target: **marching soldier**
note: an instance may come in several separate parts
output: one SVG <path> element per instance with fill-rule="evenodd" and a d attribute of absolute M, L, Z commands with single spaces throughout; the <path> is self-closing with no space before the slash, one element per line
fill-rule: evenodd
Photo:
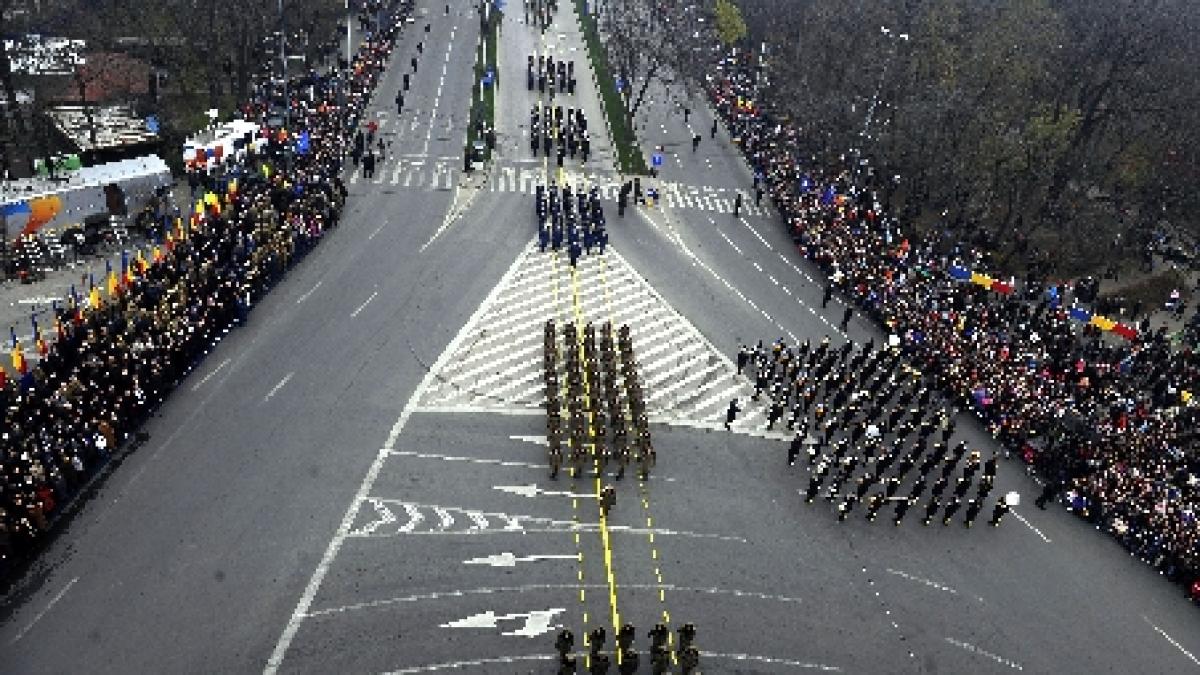
<path fill-rule="evenodd" d="M 679 658 L 682 675 L 689 675 L 696 672 L 696 670 L 699 666 L 699 652 L 697 648 L 689 645 L 680 650 Z"/>
<path fill-rule="evenodd" d="M 972 526 L 982 507 L 981 500 L 974 499 L 970 499 L 966 510 L 964 523 L 967 528 Z"/>
<path fill-rule="evenodd" d="M 789 466 L 794 466 L 797 458 L 802 450 L 804 440 L 801 434 L 796 434 L 789 447 L 788 452 L 788 462 Z"/>
<path fill-rule="evenodd" d="M 734 398 L 730 403 L 727 410 L 725 423 L 725 427 L 728 431 L 731 427 L 731 425 L 736 419 L 737 414 L 742 410 L 738 405 L 738 399 Z"/>
<path fill-rule="evenodd" d="M 999 525 L 1000 522 L 1010 509 L 1007 503 L 1003 499 L 999 499 L 995 504 L 989 524 L 994 527 Z"/>
<path fill-rule="evenodd" d="M 684 650 L 691 646 L 695 640 L 696 632 L 696 627 L 691 623 L 686 623 L 678 629 L 679 637 L 679 649 Z"/>
<path fill-rule="evenodd" d="M 600 505 L 602 512 L 606 515 L 615 506 L 616 498 L 616 492 L 612 485 L 608 485 L 601 490 L 600 497 Z"/>

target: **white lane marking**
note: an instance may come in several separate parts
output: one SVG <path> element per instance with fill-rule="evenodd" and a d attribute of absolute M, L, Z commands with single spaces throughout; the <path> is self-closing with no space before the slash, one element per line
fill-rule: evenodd
<path fill-rule="evenodd" d="M 14 644 L 27 634 L 40 619 L 53 608 L 72 587 L 80 578 L 76 576 L 63 587 L 49 602 L 46 607 L 41 610 L 13 639 L 10 644 Z"/>
<path fill-rule="evenodd" d="M 467 668 L 500 664 L 511 665 L 521 662 L 536 661 L 553 661 L 558 659 L 558 655 L 548 654 L 535 654 L 531 655 L 506 656 L 432 664 L 405 668 L 388 672 L 383 675 L 411 675 L 448 670 L 459 670 Z"/>
<path fill-rule="evenodd" d="M 367 238 L 369 240 L 373 239 L 380 231 L 386 227 L 388 223 L 384 222 L 379 225 Z M 399 166 L 397 164 L 397 169 Z"/>
<path fill-rule="evenodd" d="M 709 659 L 726 659 L 738 661 L 751 661 L 773 665 L 780 665 L 806 669 L 814 669 L 829 672 L 842 672 L 842 667 L 799 661 L 787 659 L 740 653 L 724 653 L 700 651 L 700 656 Z"/>
<path fill-rule="evenodd" d="M 1161 628 L 1153 623 L 1145 616 L 1143 616 L 1144 620 L 1161 635 L 1189 659 L 1198 665 L 1200 665 L 1200 660 L 1186 649 L 1182 645 L 1169 635 Z"/>
<path fill-rule="evenodd" d="M 443 89 L 446 71 L 444 66 L 443 71 L 440 77 L 434 101 L 430 111 L 430 117 L 426 137 L 424 143 L 422 154 L 428 154 L 431 137 L 435 122 L 436 113 L 440 103 L 440 99 Z M 451 36 L 447 46 L 446 57 L 446 61 L 448 61 L 454 44 L 453 37 L 456 26 L 451 29 Z"/>
<path fill-rule="evenodd" d="M 289 380 L 295 375 L 294 371 L 289 373 L 285 376 L 267 393 L 263 400 L 266 402 L 270 400 L 280 389 L 287 384 Z"/>
<path fill-rule="evenodd" d="M 1025 518 L 1014 510 L 1010 510 L 1014 516 L 1034 532 L 1046 543 L 1051 543 L 1051 540 Z"/>
<path fill-rule="evenodd" d="M 581 554 L 538 554 L 523 556 L 516 556 L 513 552 L 506 551 L 498 554 L 474 558 L 463 561 L 466 565 L 486 565 L 492 567 L 502 567 L 513 568 L 520 562 L 536 562 L 546 560 L 581 560 Z"/>
<path fill-rule="evenodd" d="M 599 498 L 596 494 L 588 493 L 575 493 L 564 491 L 545 490 L 534 484 L 526 485 L 501 485 L 493 486 L 494 491 L 495 490 L 528 498 L 534 498 L 540 495 L 569 497 L 579 499 Z"/>
<path fill-rule="evenodd" d="M 466 328 L 475 324 L 482 316 L 500 290 L 506 286 L 518 268 L 522 256 L 518 256 L 493 289 L 467 321 L 415 388 L 390 432 L 382 450 L 378 453 L 357 491 L 344 516 L 296 606 L 275 647 L 264 669 L 265 675 L 277 673 L 292 642 L 337 554 L 347 538 L 359 509 L 369 493 L 420 398 L 431 385 L 446 363 L 468 337 Z"/>
<path fill-rule="evenodd" d="M 394 450 L 389 453 L 395 456 L 412 457 L 424 459 L 439 459 L 445 461 L 495 465 L 541 469 L 545 469 L 549 467 L 546 462 L 540 463 L 516 462 L 490 458 L 481 458 L 409 451 Z"/>
<path fill-rule="evenodd" d="M 539 407 L 517 408 L 494 408 L 482 406 L 464 405 L 448 405 L 444 406 L 417 406 L 413 412 L 429 413 L 454 414 L 469 412 L 490 413 L 513 416 L 541 416 L 546 414 L 544 409 Z"/>
<path fill-rule="evenodd" d="M 1023 670 L 1023 666 L 1015 662 L 980 648 L 976 646 L 947 636 L 945 640 L 949 643 L 962 648 L 966 650 L 986 657 L 1004 665 L 1006 665 L 1017 670 Z"/>
<path fill-rule="evenodd" d="M 378 295 L 378 291 L 375 291 L 359 306 L 350 314 L 350 318 L 354 318 Z"/>
<path fill-rule="evenodd" d="M 794 343 L 799 342 L 798 338 L 788 329 L 768 315 L 743 293 L 722 277 L 687 246 L 679 233 L 675 232 L 673 227 L 668 224 L 669 232 L 667 237 L 674 240 L 683 252 L 692 260 L 693 266 L 698 266 L 703 268 L 745 302 L 768 318 L 776 327 L 785 332 Z M 645 211 L 639 211 L 639 214 L 649 222 L 657 229 L 661 229 Z"/>
<path fill-rule="evenodd" d="M 490 587 L 427 593 L 368 601 L 342 606 L 316 610 L 308 614 L 309 617 L 338 614 L 364 609 L 373 609 L 391 605 L 449 598 L 460 598 L 479 595 L 496 595 L 506 593 L 524 593 L 534 591 L 549 591 L 582 589 L 588 590 L 609 588 L 606 584 L 579 584 L 533 584 L 514 586 Z M 657 590 L 661 588 L 666 591 L 685 593 L 695 593 L 711 595 L 727 595 L 736 597 L 797 604 L 802 602 L 799 598 L 734 589 L 687 587 L 668 584 L 622 584 L 621 588 L 632 590 Z"/>
<path fill-rule="evenodd" d="M 310 290 L 300 296 L 297 300 L 297 305 L 303 302 L 309 297 L 323 284 L 323 280 L 316 283 Z"/>
<path fill-rule="evenodd" d="M 939 590 L 948 592 L 957 595 L 958 591 L 950 587 L 940 583 L 901 571 L 890 568 L 886 568 L 887 572 L 934 588 Z"/>
<path fill-rule="evenodd" d="M 223 368 L 230 363 L 231 358 L 227 358 L 219 364 L 207 375 L 192 387 L 192 391 L 197 391 Z"/>

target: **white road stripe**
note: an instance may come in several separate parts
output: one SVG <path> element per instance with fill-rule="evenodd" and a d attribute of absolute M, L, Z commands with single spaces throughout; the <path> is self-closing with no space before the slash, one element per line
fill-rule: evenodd
<path fill-rule="evenodd" d="M 375 291 L 359 306 L 350 314 L 350 318 L 354 318 L 374 299 L 378 296 L 378 291 Z"/>
<path fill-rule="evenodd" d="M 1031 530 L 1037 534 L 1045 543 L 1051 543 L 1051 540 L 1025 518 L 1018 513 L 1014 509 L 1010 512 Z"/>
<path fill-rule="evenodd" d="M 196 391 L 206 383 L 223 368 L 230 363 L 231 359 L 230 358 L 226 358 L 207 375 L 192 387 L 192 391 Z"/>
<path fill-rule="evenodd" d="M 1161 628 L 1153 623 L 1145 616 L 1143 616 L 1144 620 L 1151 625 L 1154 629 L 1191 661 L 1197 665 L 1200 665 L 1200 660 L 1185 648 L 1177 641 L 1169 635 Z"/>
<path fill-rule="evenodd" d="M 437 374 L 468 337 L 466 329 L 478 322 L 500 288 L 504 287 L 516 272 L 522 258 L 518 257 L 504 274 L 500 281 L 443 352 L 418 384 L 392 428 L 382 450 L 377 455 L 362 482 L 299 600 L 272 653 L 264 670 L 264 675 L 273 675 L 277 673 L 295 636 L 341 547 L 347 538 L 358 512 L 368 495 L 399 436 L 424 393 L 432 384 Z"/>
<path fill-rule="evenodd" d="M 263 400 L 265 402 L 269 401 L 280 389 L 288 383 L 293 376 L 295 372 L 290 372 L 280 380 L 266 395 Z"/>
<path fill-rule="evenodd" d="M 297 300 L 297 304 L 303 303 L 306 299 L 312 295 L 322 284 L 323 280 L 316 283 L 310 290 L 300 296 Z"/>
<path fill-rule="evenodd" d="M 36 614 L 33 618 L 13 639 L 9 644 L 14 644 L 27 634 L 40 619 L 52 609 L 79 580 L 80 577 L 76 576 L 69 581 L 49 602 L 46 607 Z"/>

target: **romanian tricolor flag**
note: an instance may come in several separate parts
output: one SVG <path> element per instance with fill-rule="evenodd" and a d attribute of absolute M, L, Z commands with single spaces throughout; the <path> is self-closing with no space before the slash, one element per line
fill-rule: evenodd
<path fill-rule="evenodd" d="M 1092 317 L 1090 323 L 1104 331 L 1111 331 L 1118 323 L 1104 316 L 1097 315 Z"/>
<path fill-rule="evenodd" d="M 990 289 L 994 281 L 990 276 L 975 272 L 971 272 L 970 281 L 985 288 Z"/>
<path fill-rule="evenodd" d="M 117 275 L 112 266 L 111 261 L 106 261 L 106 289 L 109 296 L 112 297 L 118 293 L 119 289 L 119 281 Z"/>
<path fill-rule="evenodd" d="M 35 348 L 41 357 L 45 357 L 48 353 L 48 345 L 44 339 L 39 328 L 35 324 L 34 328 L 35 328 L 34 338 L 35 342 Z"/>
<path fill-rule="evenodd" d="M 1112 332 L 1122 336 L 1128 340 L 1133 341 L 1137 339 L 1138 335 L 1137 330 L 1127 325 L 1118 323 L 1113 327 Z"/>
<path fill-rule="evenodd" d="M 121 269 L 120 286 L 123 288 L 133 283 L 134 275 L 129 262 L 129 257 L 127 252 L 123 251 L 121 258 Z"/>
<path fill-rule="evenodd" d="M 22 348 L 19 341 L 14 341 L 11 355 L 13 368 L 19 375 L 25 375 L 28 368 Z"/>
<path fill-rule="evenodd" d="M 91 309 L 98 309 L 101 305 L 101 297 L 99 287 L 93 286 L 90 290 L 88 298 L 88 304 Z M 82 313 L 79 317 L 82 318 Z"/>

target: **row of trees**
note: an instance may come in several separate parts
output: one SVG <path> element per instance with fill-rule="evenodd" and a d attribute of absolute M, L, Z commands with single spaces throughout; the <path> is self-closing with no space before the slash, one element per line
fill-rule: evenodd
<path fill-rule="evenodd" d="M 282 27 L 288 35 L 287 53 L 305 56 L 303 63 L 310 63 L 337 50 L 336 24 L 345 17 L 344 3 L 325 0 L 134 0 L 50 0 L 35 2 L 0 0 L 0 14 L 5 15 L 5 37 L 30 33 L 86 40 L 88 53 L 116 53 L 135 58 L 149 66 L 152 82 L 138 83 L 145 94 L 137 97 L 138 112 L 158 115 L 170 144 L 206 123 L 205 110 L 214 107 L 227 114 L 238 101 L 246 100 L 254 77 L 273 67 L 278 71 L 278 32 Z M 41 149 L 25 147 L 38 136 L 38 110 L 53 97 L 36 78 L 26 78 L 12 71 L 9 58 L 0 54 L 0 81 L 8 115 L 0 115 L 0 134 L 14 142 L 6 156 L 40 155 Z M 128 75 L 103 72 L 103 68 L 80 69 L 75 78 L 80 92 L 88 88 L 87 78 L 106 79 Z M 16 106 L 17 90 L 32 91 L 36 103 L 32 106 Z M 304 67 L 298 60 L 292 67 Z"/>
<path fill-rule="evenodd" d="M 1013 268 L 1037 266 L 1064 274 L 1092 270 L 1111 259 L 1116 241 L 1119 257 L 1135 257 L 1133 249 L 1155 228 L 1167 227 L 1195 238 L 1200 232 L 1200 191 L 1200 79 L 1196 75 L 1200 57 L 1200 5 L 1188 0 L 846 0 L 736 0 L 750 33 L 743 46 L 756 50 L 765 41 L 770 85 L 765 95 L 804 129 L 805 151 L 831 162 L 861 160 L 859 165 L 911 220 L 928 225 L 945 221 L 1004 254 Z"/>

